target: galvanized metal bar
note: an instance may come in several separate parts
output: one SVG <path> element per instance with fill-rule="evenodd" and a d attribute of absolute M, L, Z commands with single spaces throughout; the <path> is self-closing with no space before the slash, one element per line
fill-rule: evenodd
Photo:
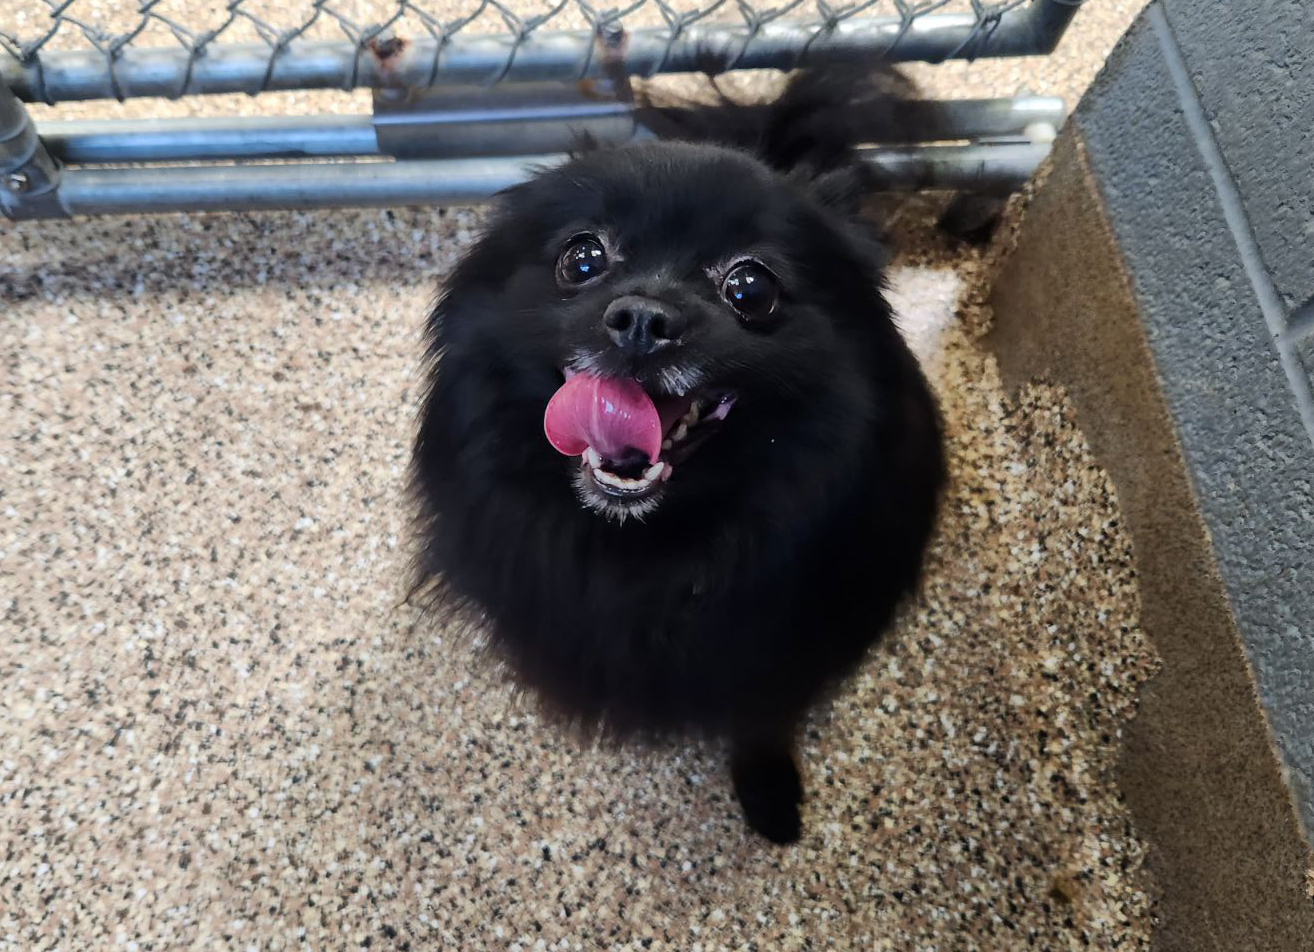
<path fill-rule="evenodd" d="M 933 190 L 946 190 L 1005 195 L 1015 191 L 1024 184 L 1050 151 L 1049 143 L 1011 142 L 1007 143 L 884 148 L 864 151 L 864 157 L 877 173 L 877 188 L 893 192 Z"/>
<path fill-rule="evenodd" d="M 486 201 L 494 194 L 526 179 L 535 166 L 561 161 L 560 155 L 494 159 L 467 159 L 424 161 L 140 168 L 124 169 L 69 169 L 60 192 L 65 207 L 72 215 L 103 215 L 178 212 L 470 204 Z"/>
<path fill-rule="evenodd" d="M 554 83 L 514 83 L 493 87 L 442 86 L 396 95 L 399 91 L 390 89 L 376 90 L 374 97 L 374 120 L 380 152 L 399 158 L 442 158 L 481 155 L 516 155 L 572 151 L 588 140 L 599 144 L 618 145 L 633 139 L 637 130 L 633 105 L 619 100 L 608 82 L 593 82 L 586 84 Z"/>
<path fill-rule="evenodd" d="M 67 169 L 59 191 L 60 209 L 5 208 L 14 217 L 29 218 L 195 211 L 474 204 L 484 202 L 502 190 L 525 180 L 536 169 L 565 161 L 565 155 L 377 162 L 182 167 Z M 1021 186 L 1047 152 L 1045 145 L 1002 144 L 970 146 L 939 146 L 870 150 L 863 155 L 877 171 L 882 187 L 892 191 L 931 188 L 1005 192 Z"/>
<path fill-rule="evenodd" d="M 384 89 L 375 92 L 375 123 L 380 124 L 406 124 L 421 121 L 431 124 L 551 121 L 566 122 L 630 115 L 633 107 L 617 99 L 604 83 L 576 84 L 552 82 L 548 83 L 510 83 L 494 87 L 470 86 L 443 86 L 415 91 Z"/>
<path fill-rule="evenodd" d="M 669 27 L 636 29 L 626 35 L 613 56 L 594 55 L 595 35 L 586 31 L 549 32 L 541 28 L 521 37 L 457 34 L 442 42 L 427 36 L 387 45 L 386 56 L 375 46 L 343 42 L 291 42 L 284 49 L 262 44 L 205 46 L 203 56 L 186 47 L 141 49 L 128 44 L 111 56 L 95 50 L 45 53 L 25 63 L 0 55 L 0 76 L 23 100 L 52 102 L 76 100 L 324 88 L 397 87 L 536 81 L 570 81 L 619 73 L 634 75 L 722 68 L 782 68 L 875 60 L 897 61 L 1032 55 L 1049 51 L 1077 8 L 1071 0 L 1037 0 L 986 20 L 976 14 L 933 13 L 912 17 L 854 17 L 835 24 L 774 21 L 758 25 L 696 25 L 675 32 Z"/>
<path fill-rule="evenodd" d="M 427 158 L 535 154 L 570 151 L 584 132 L 598 142 L 619 143 L 633 138 L 636 129 L 629 105 L 603 101 L 544 103 L 535 92 L 533 102 L 514 104 L 509 100 L 516 87 L 505 87 L 495 102 L 443 89 L 441 97 L 373 116 L 232 117 L 158 120 L 72 121 L 42 123 L 38 131 L 51 157 L 68 164 L 128 164 L 162 162 L 390 155 Z M 935 122 L 917 122 L 918 129 L 939 140 L 971 140 L 989 137 L 1023 136 L 1036 125 L 1061 126 L 1064 102 L 1055 97 L 1019 97 L 1015 98 L 938 101 L 925 104 L 925 111 Z"/>
<path fill-rule="evenodd" d="M 116 164 L 243 159 L 287 159 L 316 157 L 363 156 L 380 154 L 371 116 L 290 116 L 286 117 L 243 117 L 86 121 L 61 121 L 42 123 L 38 131 L 50 154 L 62 162 L 73 164 Z"/>
<path fill-rule="evenodd" d="M 927 121 L 915 123 L 923 141 L 963 140 L 1008 137 L 1027 137 L 1033 128 L 1040 126 L 1061 127 L 1065 117 L 1065 106 L 1061 97 L 1020 96 L 1010 98 L 942 100 L 913 105 L 914 110 L 920 105 L 924 107 Z"/>

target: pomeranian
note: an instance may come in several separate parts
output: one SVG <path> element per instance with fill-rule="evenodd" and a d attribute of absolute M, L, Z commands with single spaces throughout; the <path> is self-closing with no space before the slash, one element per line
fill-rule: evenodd
<path fill-rule="evenodd" d="M 640 119 L 662 135 L 656 141 L 585 152 L 500 195 L 477 241 L 452 274 L 428 322 L 428 380 L 414 452 L 413 478 L 420 516 L 419 584 L 434 583 L 446 603 L 479 613 L 516 679 L 577 725 L 620 739 L 700 734 L 727 740 L 733 789 L 751 827 L 777 844 L 797 840 L 804 792 L 793 749 L 806 712 L 855 668 L 917 582 L 944 477 L 940 424 L 932 394 L 883 297 L 883 247 L 859 211 L 872 176 L 853 148 L 899 116 L 904 86 L 890 73 L 854 80 L 803 73 L 765 107 L 643 105 Z"/>

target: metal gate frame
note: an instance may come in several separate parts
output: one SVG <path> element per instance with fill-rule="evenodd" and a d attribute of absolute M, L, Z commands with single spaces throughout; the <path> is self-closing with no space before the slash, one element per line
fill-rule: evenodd
<path fill-rule="evenodd" d="M 668 73 L 815 67 L 866 61 L 925 61 L 1047 54 L 1054 49 L 1083 0 L 972 0 L 970 13 L 943 12 L 950 0 L 893 0 L 899 16 L 865 16 L 878 0 L 861 0 L 837 11 L 816 0 L 818 20 L 786 19 L 804 0 L 762 14 L 737 0 L 744 24 L 724 25 L 697 22 L 726 3 L 678 15 L 662 0 L 641 0 L 624 10 L 601 14 L 577 0 L 592 29 L 549 32 L 543 25 L 570 0 L 531 22 L 517 19 L 494 0 L 482 0 L 475 13 L 454 25 L 423 18 L 428 35 L 407 40 L 390 32 L 402 12 L 416 13 L 410 0 L 400 0 L 398 17 L 365 29 L 343 22 L 346 41 L 300 40 L 308 24 L 280 33 L 261 29 L 264 44 L 214 43 L 222 30 L 198 37 L 162 17 L 179 41 L 179 47 L 137 49 L 131 42 L 141 30 L 111 38 L 83 29 L 92 50 L 43 51 L 58 26 L 27 45 L 0 33 L 0 208 L 12 219 L 181 211 L 476 203 L 521 180 L 535 168 L 558 162 L 582 133 L 603 143 L 621 143 L 650 134 L 636 122 L 630 100 L 630 77 Z M 867 150 L 889 188 L 947 188 L 1000 193 L 1017 188 L 1041 160 L 1063 115 L 1063 102 L 1046 96 L 936 104 L 946 119 L 936 141 Z M 373 115 L 50 122 L 34 126 L 23 103 L 85 100 L 364 87 L 374 90 Z M 510 30 L 503 35 L 468 35 L 459 29 L 492 3 Z M 626 31 L 620 19 L 651 1 L 662 13 L 665 26 Z M 144 26 L 158 0 L 140 0 Z"/>

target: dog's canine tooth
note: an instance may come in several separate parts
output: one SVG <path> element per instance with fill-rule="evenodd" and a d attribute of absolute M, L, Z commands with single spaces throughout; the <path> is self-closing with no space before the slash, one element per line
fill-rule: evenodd
<path fill-rule="evenodd" d="M 599 453 L 591 446 L 585 450 L 585 460 L 593 470 L 600 470 L 604 467 Z"/>
<path fill-rule="evenodd" d="M 688 427 L 682 422 L 678 424 L 671 437 L 672 442 L 676 443 L 680 442 L 686 438 L 688 434 Z"/>

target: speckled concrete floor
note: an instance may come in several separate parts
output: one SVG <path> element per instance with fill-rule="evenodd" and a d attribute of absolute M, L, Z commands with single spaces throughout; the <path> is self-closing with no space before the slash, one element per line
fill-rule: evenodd
<path fill-rule="evenodd" d="M 1147 949 L 1151 885 L 1140 867 L 1142 849 L 1106 773 L 1154 654 L 1138 628 L 1135 579 L 1108 480 L 1092 463 L 1060 393 L 1038 386 L 1005 405 L 994 367 L 973 338 L 988 315 L 955 302 L 980 265 L 975 255 L 927 241 L 895 267 L 893 300 L 945 404 L 954 480 L 925 590 L 893 637 L 807 737 L 807 836 L 796 849 L 774 850 L 744 834 L 716 750 L 689 747 L 645 754 L 589 748 L 547 727 L 471 649 L 469 632 L 441 630 L 402 602 L 407 543 L 403 483 L 415 398 L 418 324 L 435 285 L 469 241 L 477 212 L 404 210 L 126 219 L 6 227 L 0 237 L 0 685 L 0 949 L 822 949 L 886 950 Z M 1075 96 L 1130 15 L 1132 4 L 1092 4 L 1055 60 L 923 71 L 963 93 L 1030 88 Z M 193 105 L 130 104 L 112 111 L 175 112 Z"/>

